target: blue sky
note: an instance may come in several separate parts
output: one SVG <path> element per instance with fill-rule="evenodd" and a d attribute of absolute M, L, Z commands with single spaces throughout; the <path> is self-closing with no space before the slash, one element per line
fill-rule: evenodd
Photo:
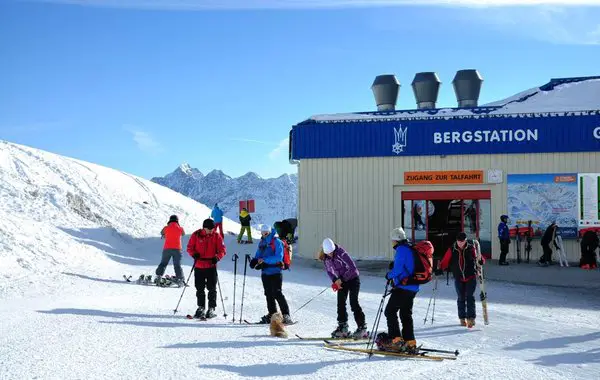
<path fill-rule="evenodd" d="M 217 168 L 234 177 L 253 171 L 266 178 L 297 170 L 287 160 L 287 136 L 292 125 L 315 114 L 374 110 L 375 106 L 370 86 L 376 74 L 395 73 L 402 84 L 398 108 L 407 109 L 416 107 L 410 83 L 418 71 L 436 71 L 443 81 L 438 106 L 456 106 L 451 81 L 457 69 L 477 68 L 484 78 L 480 105 L 545 83 L 552 77 L 600 75 L 600 7 L 562 6 L 570 1 L 548 1 L 553 5 L 520 7 L 495 5 L 512 1 L 483 1 L 476 7 L 458 5 L 469 1 L 443 1 L 375 0 L 368 2 L 391 5 L 368 7 L 363 0 L 246 1 L 170 0 L 2 0 L 0 10 L 0 138 L 111 167 L 148 178 L 168 174 L 184 161 L 206 173 Z"/>

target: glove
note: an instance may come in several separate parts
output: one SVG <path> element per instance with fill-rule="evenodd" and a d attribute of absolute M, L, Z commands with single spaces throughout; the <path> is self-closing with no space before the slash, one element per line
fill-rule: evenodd
<path fill-rule="evenodd" d="M 331 286 L 334 292 L 336 292 L 340 289 L 342 288 L 338 285 L 338 284 L 334 282 Z"/>
<path fill-rule="evenodd" d="M 213 264 L 217 264 L 217 263 L 219 260 L 216 256 L 212 258 L 212 262 Z"/>
<path fill-rule="evenodd" d="M 388 266 L 388 269 L 391 270 L 392 270 L 394 265 L 394 261 L 391 261 Z"/>
<path fill-rule="evenodd" d="M 198 253 L 194 253 L 192 257 L 196 260 L 199 260 L 200 259 L 200 255 Z"/>
<path fill-rule="evenodd" d="M 434 272 L 434 273 L 436 276 L 440 276 L 443 275 L 444 271 L 441 269 L 436 269 Z"/>
<path fill-rule="evenodd" d="M 484 264 L 483 259 L 479 259 L 478 262 L 479 265 L 482 266 Z"/>
<path fill-rule="evenodd" d="M 255 258 L 249 261 L 251 262 L 249 264 L 251 269 L 256 269 L 256 264 L 257 266 L 258 260 Z"/>
<path fill-rule="evenodd" d="M 278 262 L 277 261 L 276 266 L 280 268 L 284 268 L 284 263 L 282 262 Z"/>

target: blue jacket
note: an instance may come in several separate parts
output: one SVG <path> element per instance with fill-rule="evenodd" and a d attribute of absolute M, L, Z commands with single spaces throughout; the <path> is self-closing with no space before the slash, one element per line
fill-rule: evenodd
<path fill-rule="evenodd" d="M 217 206 L 215 206 L 212 211 L 211 216 L 213 219 L 215 223 L 222 223 L 223 217 L 223 213 L 221 209 Z"/>
<path fill-rule="evenodd" d="M 509 229 L 507 224 L 503 222 L 500 222 L 498 226 L 498 237 L 502 240 L 509 240 L 510 238 L 509 233 Z"/>
<path fill-rule="evenodd" d="M 392 279 L 395 287 L 411 291 L 415 293 L 419 291 L 419 285 L 401 285 L 402 280 L 408 277 L 414 273 L 414 262 L 413 253 L 410 247 L 405 244 L 399 244 L 395 250 L 394 265 L 391 271 L 387 272 L 386 279 Z"/>
<path fill-rule="evenodd" d="M 262 274 L 267 275 L 273 275 L 282 273 L 282 268 L 275 264 L 283 262 L 284 254 L 284 246 L 280 239 L 276 238 L 275 235 L 276 231 L 272 227 L 271 233 L 266 237 L 261 237 L 258 248 L 255 255 L 254 259 L 263 259 Z M 271 243 L 274 239 L 275 250 L 274 251 Z"/>

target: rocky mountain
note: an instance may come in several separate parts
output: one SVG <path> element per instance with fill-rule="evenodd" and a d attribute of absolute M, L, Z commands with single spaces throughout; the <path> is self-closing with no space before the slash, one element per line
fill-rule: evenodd
<path fill-rule="evenodd" d="M 226 217 L 238 221 L 239 200 L 254 199 L 255 203 L 255 213 L 252 213 L 252 225 L 267 223 L 271 224 L 278 220 L 296 217 L 297 203 L 297 174 L 284 174 L 279 177 L 264 179 L 252 171 L 234 179 L 219 170 L 213 170 L 205 175 L 197 169 L 190 167 L 186 162 L 164 177 L 153 177 L 151 181 L 169 188 L 193 199 L 211 208 L 218 202 Z"/>

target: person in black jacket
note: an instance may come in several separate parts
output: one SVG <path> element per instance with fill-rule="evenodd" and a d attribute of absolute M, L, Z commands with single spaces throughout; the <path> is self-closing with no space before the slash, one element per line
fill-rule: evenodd
<path fill-rule="evenodd" d="M 555 239 L 558 226 L 557 226 L 556 222 L 552 222 L 545 231 L 541 240 L 541 245 L 543 249 L 543 254 L 538 262 L 538 265 L 543 266 L 547 266 L 553 263 L 551 259 L 552 255 L 552 250 L 550 246 L 554 241 Z"/>
<path fill-rule="evenodd" d="M 250 226 L 251 217 L 246 208 L 242 208 L 241 212 L 240 213 L 239 218 L 241 225 L 241 229 L 239 234 L 237 238 L 237 243 L 242 243 L 242 238 L 245 231 L 247 234 L 247 240 L 246 242 L 250 244 L 253 243 Z"/>
<path fill-rule="evenodd" d="M 600 244 L 600 240 L 598 236 L 600 229 L 596 231 L 594 230 L 589 230 L 585 232 L 582 238 L 581 243 L 581 254 L 580 267 L 583 269 L 597 269 L 596 254 L 596 250 Z"/>

